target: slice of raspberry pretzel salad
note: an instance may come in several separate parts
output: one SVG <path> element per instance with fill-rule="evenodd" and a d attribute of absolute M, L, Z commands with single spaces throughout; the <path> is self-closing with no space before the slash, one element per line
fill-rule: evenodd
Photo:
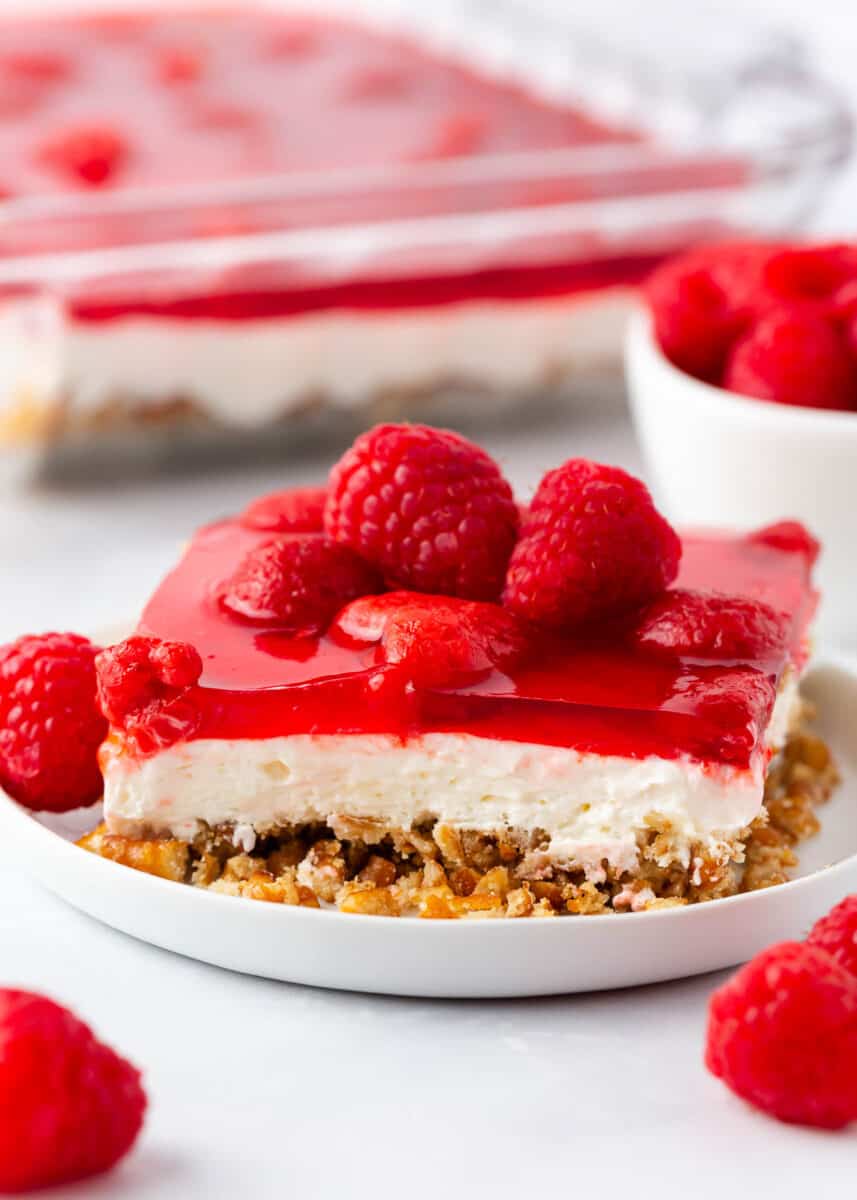
<path fill-rule="evenodd" d="M 655 507 L 645 485 L 618 468 L 574 458 L 546 473 L 528 505 L 518 504 L 499 466 L 481 449 L 452 432 L 421 426 L 382 425 L 362 435 L 333 468 L 326 487 L 276 493 L 200 531 L 148 603 L 133 637 L 100 651 L 57 637 L 22 639 L 0 655 L 0 779 L 9 794 L 32 808 L 68 808 L 94 800 L 95 746 L 104 780 L 104 822 L 80 841 L 85 848 L 133 868 L 230 895 L 357 913 L 451 918 L 623 912 L 704 901 L 784 881 L 796 862 L 793 846 L 818 828 L 814 807 L 829 795 L 838 777 L 827 747 L 809 731 L 799 688 L 817 596 L 810 580 L 819 545 L 792 520 L 749 533 L 691 531 L 680 537 Z M 73 788 L 55 768 L 76 728 L 75 752 L 93 771 L 75 766 Z"/>

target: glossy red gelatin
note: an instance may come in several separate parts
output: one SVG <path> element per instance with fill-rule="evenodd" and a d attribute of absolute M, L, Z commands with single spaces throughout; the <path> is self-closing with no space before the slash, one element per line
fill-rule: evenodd
<path fill-rule="evenodd" d="M 78 218 L 16 219 L 0 236 L 0 257 L 334 226 L 600 200 L 608 196 L 733 185 L 744 173 L 735 159 L 629 168 L 606 183 L 598 171 L 530 181 L 522 172 L 491 183 L 456 177 L 424 187 L 406 174 L 419 164 L 591 146 L 632 146 L 644 140 L 640 131 L 607 123 L 574 106 L 550 101 L 387 31 L 338 19 L 250 8 L 186 12 L 163 11 L 84 18 L 45 18 L 0 22 L 0 199 L 86 194 L 151 193 L 154 205 L 113 207 L 95 220 L 84 206 Z M 330 279 L 330 271 L 267 265 L 208 271 L 158 269 L 61 290 L 68 317 L 82 323 L 154 315 L 175 320 L 253 320 L 288 317 L 327 309 L 385 310 L 484 299 L 550 298 L 640 282 L 663 255 L 604 245 L 592 234 L 572 239 L 567 251 L 553 243 L 550 263 L 521 236 L 505 247 L 503 261 L 463 263 L 430 276 L 406 261 L 408 251 L 385 250 L 385 261 L 344 280 Z M 331 170 L 342 175 L 339 187 L 302 190 L 284 200 L 264 186 L 260 203 L 246 204 L 249 193 L 198 204 L 222 184 L 264 179 L 318 180 Z M 164 205 L 157 193 L 193 184 L 193 202 Z M 354 171 L 378 171 L 384 188 L 355 183 Z M 395 184 L 388 173 L 404 170 L 403 182 Z"/>
<path fill-rule="evenodd" d="M 3 22 L 0 31 L 0 152 L 6 193 L 28 195 L 104 184 L 111 189 L 212 182 L 260 175 L 411 163 L 434 159 L 638 140 L 634 131 L 608 124 L 574 107 L 551 103 L 393 33 L 342 19 L 275 10 L 251 5 L 244 8 L 140 13 L 105 35 L 103 22 L 82 18 L 47 17 Z M 80 172 L 80 156 L 44 152 L 80 130 L 109 128 L 121 141 L 124 153 L 97 179 Z"/>
<path fill-rule="evenodd" d="M 393 670 L 377 666 L 374 648 L 339 644 L 330 638 L 296 639 L 257 630 L 230 619 L 216 602 L 217 587 L 250 548 L 270 535 L 229 520 L 203 528 L 144 610 L 139 632 L 195 644 L 205 668 L 193 699 L 203 714 L 197 738 L 264 738 L 290 734 L 386 733 L 404 737 L 424 732 L 455 731 L 491 738 L 572 747 L 580 751 L 639 758 L 651 755 L 748 766 L 757 739 L 745 714 L 724 723 L 722 714 L 712 717 L 711 701 L 729 678 L 732 664 L 654 660 L 613 641 L 554 640 L 548 652 L 505 674 L 495 671 L 474 686 L 404 695 Z M 721 533 L 687 535 L 678 586 L 722 591 L 759 599 L 789 615 L 789 647 L 785 653 L 747 664 L 764 681 L 778 682 L 789 663 L 802 661 L 806 628 L 816 605 L 805 554 Z"/>

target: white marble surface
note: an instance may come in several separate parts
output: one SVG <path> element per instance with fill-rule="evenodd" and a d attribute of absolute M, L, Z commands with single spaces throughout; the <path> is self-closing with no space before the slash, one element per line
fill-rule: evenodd
<path fill-rule="evenodd" d="M 782 1200 L 850 1193 L 857 1161 L 857 1133 L 832 1136 L 777 1125 L 745 1108 L 704 1072 L 701 1060 L 706 999 L 719 977 L 603 995 L 535 1001 L 439 1003 L 328 993 L 235 976 L 160 952 L 101 927 L 30 884 L 14 863 L 4 863 L 0 876 L 0 982 L 43 990 L 70 1004 L 144 1068 L 152 1107 L 138 1150 L 114 1175 L 51 1195 L 136 1200 L 213 1200 L 336 1197 L 491 1198 L 588 1193 L 642 1197 L 682 1194 L 703 1200 L 771 1194 Z M 288 472 L 270 469 L 115 489 L 40 489 L 5 496 L 0 503 L 0 641 L 27 629 L 96 627 L 132 611 L 174 557 L 177 545 L 196 524 L 268 487 L 312 478 L 322 464 L 309 461 Z M 638 468 L 637 451 L 621 419 L 591 415 L 540 430 L 488 439 L 519 486 L 535 484 L 542 469 L 575 452 Z M 765 0 L 758 6 L 804 27 L 832 75 L 853 89 L 857 26 L 852 0 Z M 817 226 L 854 233 L 853 192 L 843 183 Z"/>

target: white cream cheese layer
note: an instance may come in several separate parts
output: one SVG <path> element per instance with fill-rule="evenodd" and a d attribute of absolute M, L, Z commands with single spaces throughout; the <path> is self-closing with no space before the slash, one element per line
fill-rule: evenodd
<path fill-rule="evenodd" d="M 760 752 L 748 770 L 652 757 L 640 759 L 584 754 L 564 748 L 487 739 L 463 734 L 434 733 L 403 741 L 387 735 L 295 735 L 262 740 L 199 740 L 181 744 L 148 759 L 112 758 L 105 771 L 105 817 L 109 831 L 133 836 L 147 831 L 191 839 L 201 823 L 238 825 L 244 846 L 252 846 L 253 834 L 278 825 L 320 821 L 335 828 L 342 818 L 373 820 L 388 828 L 408 830 L 416 821 L 435 820 L 456 829 L 492 833 L 507 829 L 544 830 L 551 842 L 540 860 L 582 867 L 593 880 L 601 877 L 603 859 L 619 870 L 632 871 L 637 863 L 637 836 L 653 813 L 668 819 L 673 830 L 673 853 L 688 866 L 692 847 L 702 845 L 715 854 L 761 813 L 767 752 Z M 783 737 L 799 701 L 795 683 L 781 689 L 769 731 Z"/>
<path fill-rule="evenodd" d="M 617 362 L 624 324 L 633 302 L 633 289 L 617 288 L 547 301 L 470 302 L 434 308 L 376 312 L 338 311 L 255 321 L 174 320 L 156 317 L 130 317 L 101 322 L 65 321 L 56 302 L 48 298 L 8 301 L 0 310 L 0 416 L 25 400 L 41 407 L 67 405 L 71 415 L 93 413 L 116 401 L 143 407 L 182 397 L 221 423 L 251 427 L 269 422 L 319 396 L 336 407 L 351 408 L 388 389 L 420 389 L 461 381 L 492 389 L 523 389 L 540 386 L 557 373 L 601 367 Z"/>

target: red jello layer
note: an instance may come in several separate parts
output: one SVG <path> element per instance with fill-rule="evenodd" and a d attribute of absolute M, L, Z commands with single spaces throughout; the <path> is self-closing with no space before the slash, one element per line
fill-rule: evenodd
<path fill-rule="evenodd" d="M 415 179 L 414 168 L 435 163 L 594 147 L 632 148 L 646 141 L 640 131 L 608 123 L 572 105 L 552 102 L 397 35 L 346 21 L 250 7 L 246 9 L 0 21 L 0 199 L 91 194 L 137 196 L 90 215 L 86 206 L 49 216 L 19 211 L 0 234 L 0 258 L 403 221 L 587 203 L 637 195 L 733 186 L 745 176 L 744 164 L 733 157 L 680 162 L 656 153 L 621 170 L 606 171 L 597 163 L 540 176 L 531 169 Z M 451 269 L 431 274 L 431 250 L 414 262 L 410 245 L 356 268 L 350 280 L 331 282 L 331 263 L 308 261 L 298 278 L 289 267 L 243 267 L 207 277 L 166 267 L 73 289 L 64 297 L 70 317 L 83 322 L 141 315 L 174 319 L 253 320 L 331 309 L 368 310 L 447 304 L 464 300 L 550 297 L 639 282 L 661 257 L 599 244 L 595 228 L 567 247 L 551 238 L 551 264 L 544 265 L 545 243 L 521 239 L 474 267 L 472 238 L 465 238 Z M 220 194 L 219 184 L 279 180 L 275 187 Z M 165 202 L 171 189 L 193 184 L 193 200 Z"/>
<path fill-rule="evenodd" d="M 194 643 L 203 658 L 204 672 L 193 698 L 203 716 L 196 738 L 264 738 L 297 733 L 387 733 L 402 737 L 427 732 L 462 732 L 489 738 L 569 747 L 585 752 L 636 758 L 655 756 L 748 766 L 758 737 L 744 713 L 715 711 L 709 702 L 738 668 L 731 663 L 703 664 L 689 660 L 656 661 L 613 641 L 554 639 L 547 652 L 503 675 L 496 671 L 475 686 L 404 695 L 396 672 L 377 665 L 375 649 L 338 644 L 329 637 L 298 639 L 249 627 L 227 616 L 216 601 L 217 588 L 251 547 L 270 537 L 227 520 L 199 531 L 177 568 L 168 576 L 145 609 L 139 628 L 142 633 Z M 740 665 L 776 684 L 789 663 L 801 657 L 806 628 L 816 604 L 804 556 L 737 537 L 714 533 L 687 536 L 679 586 L 713 590 L 761 599 L 790 616 L 790 647 L 783 654 Z"/>
<path fill-rule="evenodd" d="M 234 180 L 254 176 L 372 166 L 537 149 L 637 141 L 638 133 L 604 122 L 573 106 L 552 103 L 379 28 L 312 14 L 252 7 L 188 12 L 157 11 L 111 20 L 61 17 L 6 21 L 0 27 L 0 161 L 5 195 L 28 195 L 91 187 L 119 189 Z M 62 134 L 86 127 L 110 131 L 118 141 L 98 171 L 80 169 L 81 155 L 64 155 L 55 149 Z"/>
<path fill-rule="evenodd" d="M 67 311 L 74 320 L 84 322 L 104 322 L 132 317 L 159 317 L 175 320 L 207 319 L 221 321 L 264 320 L 293 317 L 328 310 L 377 313 L 444 306 L 467 302 L 549 300 L 641 283 L 661 260 L 661 255 L 638 255 L 554 264 L 526 269 L 507 267 L 455 274 L 357 280 L 326 286 L 290 281 L 275 269 L 261 275 L 258 269 L 239 270 L 196 287 L 187 279 L 178 284 L 166 279 L 141 282 L 137 289 L 127 284 L 107 284 L 68 296 Z"/>

